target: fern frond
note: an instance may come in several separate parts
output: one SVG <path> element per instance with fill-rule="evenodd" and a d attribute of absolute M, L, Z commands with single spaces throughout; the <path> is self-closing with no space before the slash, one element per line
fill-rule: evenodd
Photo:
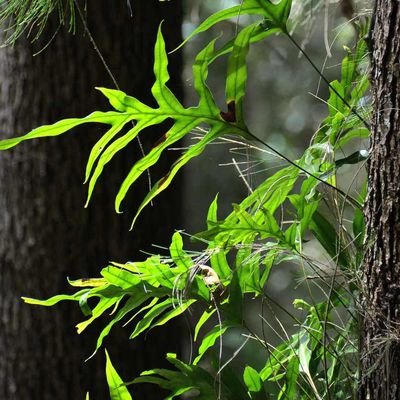
<path fill-rule="evenodd" d="M 235 41 L 229 61 L 227 84 L 228 112 L 221 112 L 206 84 L 209 60 L 213 57 L 215 40 L 197 55 L 193 70 L 194 86 L 199 98 L 199 106 L 185 108 L 167 86 L 169 80 L 167 52 L 160 26 L 155 47 L 154 70 L 155 82 L 152 88 L 152 93 L 158 105 L 155 109 L 118 90 L 98 88 L 116 111 L 96 112 L 84 118 L 66 119 L 51 125 L 40 127 L 21 137 L 0 141 L 0 150 L 8 149 L 23 141 L 40 137 L 60 135 L 79 125 L 87 123 L 98 123 L 109 125 L 109 129 L 93 147 L 88 160 L 85 176 L 88 187 L 87 206 L 98 180 L 107 164 L 124 148 L 147 128 L 157 125 L 168 119 L 172 119 L 175 123 L 168 131 L 146 155 L 135 163 L 123 182 L 115 198 L 115 211 L 120 213 L 121 204 L 129 190 L 146 170 L 156 164 L 164 151 L 200 125 L 207 125 L 209 129 L 206 135 L 177 159 L 166 176 L 155 184 L 141 204 L 133 222 L 135 222 L 141 211 L 160 193 L 168 187 L 179 170 L 194 157 L 202 153 L 209 143 L 224 134 L 231 134 L 249 138 L 248 131 L 243 121 L 241 108 L 246 78 L 246 57 L 253 27 L 243 30 Z M 133 121 L 134 126 L 129 128 L 127 132 L 117 137 L 123 129 L 129 127 Z"/>

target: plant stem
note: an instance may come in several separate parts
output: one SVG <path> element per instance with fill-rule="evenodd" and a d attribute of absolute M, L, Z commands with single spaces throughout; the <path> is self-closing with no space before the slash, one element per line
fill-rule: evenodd
<path fill-rule="evenodd" d="M 344 200 L 348 202 L 353 206 L 357 208 L 362 209 L 362 205 L 354 198 L 337 187 L 324 180 L 308 171 L 304 168 L 295 162 L 290 159 L 282 153 L 255 135 L 248 131 L 246 133 L 253 139 L 261 144 L 283 159 L 288 163 L 292 165 L 300 170 L 310 177 L 312 177 L 318 181 L 339 193 L 344 199 Z"/>

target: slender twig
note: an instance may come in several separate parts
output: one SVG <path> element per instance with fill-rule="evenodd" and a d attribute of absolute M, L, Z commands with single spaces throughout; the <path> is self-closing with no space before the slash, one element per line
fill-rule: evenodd
<path fill-rule="evenodd" d="M 74 0 L 79 17 L 83 25 L 86 34 L 100 60 L 103 65 L 113 84 L 117 90 L 121 90 L 115 77 L 107 63 L 94 38 L 90 31 L 85 18 L 77 0 Z M 144 148 L 139 136 L 136 137 L 140 150 L 142 157 L 145 157 L 145 153 Z M 149 169 L 147 169 L 148 187 L 151 192 L 152 184 L 151 175 Z M 128 0 L 128 4 L 130 5 L 129 0 Z"/>
<path fill-rule="evenodd" d="M 278 150 L 273 147 L 252 133 L 247 131 L 246 133 L 252 138 L 256 141 L 263 145 L 290 164 L 297 168 L 306 174 L 306 175 L 311 177 L 322 183 L 332 189 L 339 193 L 342 197 L 352 205 L 356 207 L 361 209 L 362 205 L 358 201 L 347 194 L 337 187 L 322 179 L 308 171 L 304 168 L 295 162 L 290 159 Z"/>

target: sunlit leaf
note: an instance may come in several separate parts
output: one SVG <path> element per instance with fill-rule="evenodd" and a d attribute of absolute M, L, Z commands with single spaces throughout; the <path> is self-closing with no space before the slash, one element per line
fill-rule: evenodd
<path fill-rule="evenodd" d="M 264 18 L 266 25 L 264 29 L 268 29 L 275 28 L 286 33 L 286 24 L 290 13 L 292 1 L 290 0 L 282 0 L 276 4 L 269 0 L 245 0 L 239 5 L 214 13 L 195 29 L 176 50 L 183 46 L 188 41 L 198 34 L 206 31 L 218 23 L 224 21 L 231 19 L 237 19 L 242 15 L 258 15 Z"/>
<path fill-rule="evenodd" d="M 262 388 L 262 382 L 260 377 L 258 373 L 255 369 L 250 366 L 246 366 L 245 370 L 244 371 L 243 378 L 249 392 L 259 392 Z"/>
<path fill-rule="evenodd" d="M 154 185 L 140 206 L 134 220 L 138 217 L 139 213 L 160 193 L 168 187 L 179 170 L 194 157 L 202 153 L 207 145 L 220 136 L 227 133 L 248 137 L 248 132 L 234 121 L 224 120 L 205 83 L 208 74 L 207 67 L 210 56 L 214 48 L 214 42 L 210 43 L 198 56 L 193 71 L 196 90 L 199 96 L 199 103 L 197 107 L 185 108 L 167 86 L 169 80 L 168 67 L 168 59 L 165 47 L 165 43 L 160 28 L 158 34 L 154 52 L 155 56 L 154 65 L 155 82 L 152 88 L 152 93 L 158 105 L 157 109 L 150 107 L 120 91 L 102 88 L 98 88 L 117 111 L 105 112 L 96 112 L 84 118 L 66 119 L 51 125 L 47 125 L 36 129 L 24 136 L 0 141 L 0 150 L 6 150 L 24 141 L 36 138 L 54 136 L 62 134 L 77 126 L 88 123 L 98 123 L 110 126 L 108 130 L 94 146 L 90 154 L 86 170 L 86 180 L 88 184 L 88 192 L 87 205 L 91 197 L 94 189 L 107 164 L 143 131 L 152 126 L 157 125 L 168 119 L 173 119 L 174 123 L 167 133 L 161 138 L 145 156 L 136 162 L 122 183 L 115 199 L 115 210 L 120 213 L 121 204 L 129 190 L 145 171 L 155 164 L 165 150 L 188 134 L 195 128 L 203 124 L 208 125 L 210 131 L 188 150 L 181 155 L 173 165 L 168 174 Z M 126 133 L 118 135 L 124 128 L 129 128 Z"/>
<path fill-rule="evenodd" d="M 111 400 L 133 400 L 129 392 L 124 383 L 113 366 L 107 351 L 105 351 L 106 357 L 106 374 L 107 382 L 109 387 L 110 395 Z"/>
<path fill-rule="evenodd" d="M 208 332 L 202 340 L 201 344 L 198 351 L 198 355 L 193 362 L 194 365 L 198 364 L 198 363 L 202 358 L 207 350 L 213 346 L 217 340 L 218 339 L 224 334 L 229 327 L 228 325 L 216 325 L 212 330 Z"/>

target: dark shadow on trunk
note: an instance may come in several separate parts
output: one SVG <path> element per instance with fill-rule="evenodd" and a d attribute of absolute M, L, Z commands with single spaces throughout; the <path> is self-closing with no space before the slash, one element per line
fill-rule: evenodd
<path fill-rule="evenodd" d="M 149 187 L 144 178 L 124 204 L 126 214 L 117 217 L 113 209 L 115 194 L 123 178 L 140 154 L 136 141 L 111 163 L 100 180 L 89 209 L 84 209 L 86 190 L 82 185 L 85 164 L 91 147 L 104 131 L 103 127 L 85 127 L 59 138 L 39 140 L 23 144 L 13 150 L 0 155 L 0 398 L 10 400 L 60 400 L 83 399 L 88 389 L 95 400 L 107 398 L 104 373 L 105 357 L 102 351 L 85 365 L 82 361 L 92 353 L 100 327 L 97 323 L 79 338 L 73 325 L 84 319 L 76 304 L 68 303 L 51 310 L 24 305 L 19 297 L 23 295 L 42 298 L 70 290 L 65 279 L 98 275 L 100 270 L 109 260 L 124 261 L 143 258 L 140 249 L 150 250 L 151 243 L 166 244 L 174 228 L 179 228 L 180 214 L 180 184 L 176 182 L 166 197 L 161 196 L 152 209 L 145 211 L 133 233 L 128 231 L 133 214 Z M 53 20 L 40 43 L 32 45 L 25 39 L 20 39 L 14 48 L 0 49 L 0 124 L 1 138 L 20 135 L 40 125 L 73 116 L 82 116 L 95 110 L 111 108 L 94 86 L 114 87 L 80 26 L 75 37 L 61 29 L 46 51 L 34 57 L 34 53 L 47 43 L 58 25 Z M 88 25 L 122 90 L 148 102 L 153 78 L 153 44 L 160 21 L 164 19 L 163 31 L 170 49 L 181 41 L 180 31 L 182 14 L 180 2 L 133 1 L 133 19 L 125 1 L 113 2 L 99 0 L 88 4 Z M 176 351 L 180 349 L 178 328 L 151 333 L 146 341 L 128 342 L 129 328 L 117 329 L 105 343 L 112 359 L 124 379 L 131 380 L 143 369 L 160 366 L 167 351 Z M 177 95 L 181 94 L 181 56 L 175 53 L 170 60 L 171 86 Z M 154 386 L 144 390 L 135 387 L 135 398 L 157 399 L 161 397 Z M 145 149 L 149 149 L 158 136 L 165 132 L 151 130 L 142 139 Z M 177 154 L 170 154 L 159 168 L 164 172 Z"/>

